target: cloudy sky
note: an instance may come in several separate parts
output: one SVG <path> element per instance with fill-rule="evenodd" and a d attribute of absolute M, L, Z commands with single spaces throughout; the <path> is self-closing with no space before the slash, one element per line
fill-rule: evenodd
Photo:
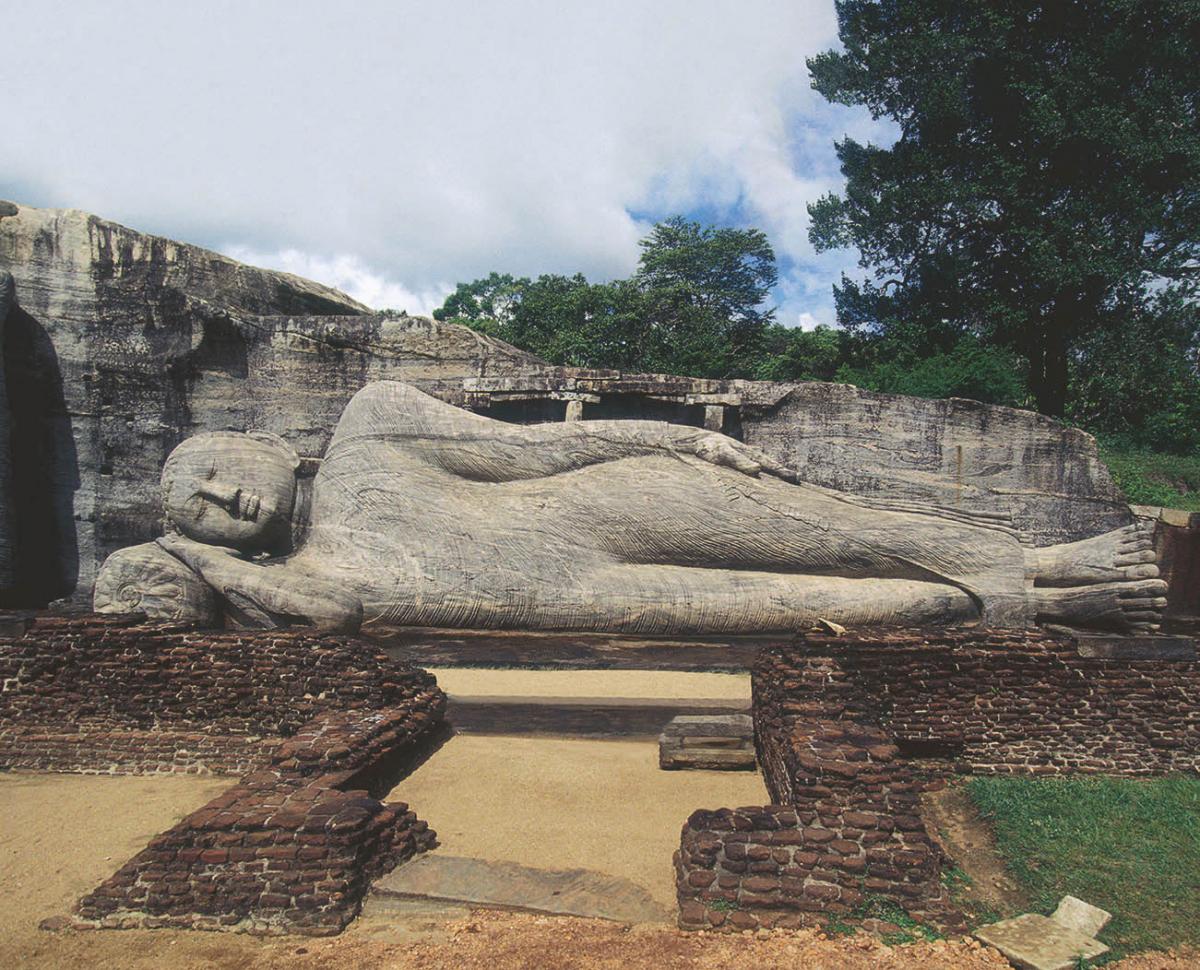
<path fill-rule="evenodd" d="M 780 258 L 779 316 L 789 326 L 833 321 L 831 284 L 856 262 L 852 252 L 815 255 L 807 241 L 807 203 L 841 184 L 832 143 L 844 134 L 886 142 L 890 132 L 865 112 L 828 105 L 809 87 L 804 57 L 837 44 L 833 0 L 474 0 L 423 0 L 103 2 L 41 0 L 7 7 L 0 78 L 0 197 L 32 205 L 81 208 L 141 229 L 214 248 L 255 264 L 290 270 L 338 286 L 370 305 L 427 313 L 458 283 L 497 271 L 524 275 L 580 271 L 596 281 L 630 274 L 637 264 L 638 240 L 656 220 L 678 212 L 721 225 L 761 227 Z"/>

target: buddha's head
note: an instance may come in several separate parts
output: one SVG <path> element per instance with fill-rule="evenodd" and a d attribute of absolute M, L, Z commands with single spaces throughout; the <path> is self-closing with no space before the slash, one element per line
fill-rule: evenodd
<path fill-rule="evenodd" d="M 175 448 L 164 465 L 162 475 L 164 508 L 169 521 L 184 535 L 199 542 L 232 547 L 249 552 L 271 549 L 288 538 L 296 491 L 295 473 L 300 459 L 281 437 L 265 432 L 208 432 L 188 439 Z"/>

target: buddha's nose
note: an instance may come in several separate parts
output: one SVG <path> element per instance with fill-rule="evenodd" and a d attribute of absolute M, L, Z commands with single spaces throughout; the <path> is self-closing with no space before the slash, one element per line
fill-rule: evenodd
<path fill-rule="evenodd" d="M 205 481 L 197 488 L 197 493 L 202 496 L 225 506 L 235 506 L 240 494 L 240 489 L 218 481 Z"/>

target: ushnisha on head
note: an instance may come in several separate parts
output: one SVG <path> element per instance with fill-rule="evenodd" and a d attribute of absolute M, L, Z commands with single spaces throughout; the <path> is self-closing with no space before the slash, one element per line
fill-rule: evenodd
<path fill-rule="evenodd" d="M 188 439 L 175 448 L 164 463 L 162 478 L 164 509 L 170 524 L 182 534 L 198 542 L 231 547 L 250 553 L 276 548 L 288 538 L 296 493 L 296 472 L 300 458 L 282 438 L 266 431 L 204 433 Z"/>

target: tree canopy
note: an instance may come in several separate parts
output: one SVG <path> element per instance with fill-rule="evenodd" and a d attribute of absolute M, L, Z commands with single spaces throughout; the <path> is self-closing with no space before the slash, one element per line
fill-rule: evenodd
<path fill-rule="evenodd" d="M 811 206 L 811 239 L 818 249 L 856 246 L 872 278 L 862 284 L 845 278 L 835 291 L 839 320 L 848 329 L 885 335 L 903 329 L 910 349 L 928 356 L 946 353 L 967 334 L 1023 357 L 1039 410 L 1061 416 L 1068 405 L 1068 381 L 1088 355 L 1143 336 L 1163 307 L 1193 308 L 1200 276 L 1200 90 L 1195 54 L 1200 47 L 1200 5 L 1193 0 L 837 0 L 842 51 L 828 51 L 808 61 L 814 87 L 831 101 L 863 107 L 898 124 L 900 137 L 892 147 L 863 145 L 848 137 L 836 145 L 847 187 Z"/>
<path fill-rule="evenodd" d="M 717 228 L 675 217 L 658 224 L 642 242 L 638 270 L 631 279 L 592 284 L 582 276 L 541 275 L 535 279 L 498 274 L 460 285 L 434 313 L 436 319 L 454 320 L 503 339 L 554 363 L 585 367 L 667 372 L 719 378 L 752 376 L 761 343 L 773 324 L 774 310 L 765 304 L 777 279 L 775 255 L 764 233 L 756 229 Z"/>

